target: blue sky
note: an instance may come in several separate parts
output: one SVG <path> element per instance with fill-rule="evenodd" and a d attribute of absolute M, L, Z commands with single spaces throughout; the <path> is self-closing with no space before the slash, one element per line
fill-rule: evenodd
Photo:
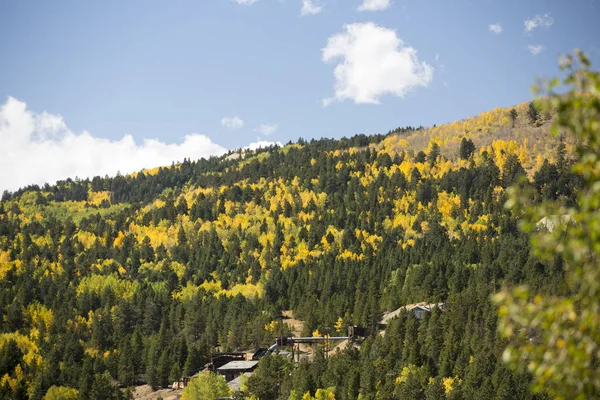
<path fill-rule="evenodd" d="M 303 0 L 99 1 L 5 1 L 0 3 L 0 139 L 14 144 L 0 151 L 5 160 L 3 170 L 24 154 L 39 154 L 24 146 L 33 146 L 40 154 L 49 149 L 71 161 L 43 174 L 28 173 L 0 182 L 0 190 L 67 177 L 122 172 L 181 156 L 189 146 L 192 159 L 259 141 L 285 142 L 299 138 L 339 137 L 362 133 L 384 133 L 397 126 L 437 124 L 461 119 L 495 107 L 507 106 L 531 99 L 530 87 L 535 77 L 557 75 L 557 55 L 579 47 L 588 52 L 595 66 L 600 64 L 600 2 L 591 0 L 559 1 L 507 1 L 393 0 L 385 7 L 386 0 L 312 0 L 314 14 L 302 15 Z M 78 169 L 77 147 L 64 145 L 77 140 L 91 145 L 97 139 L 109 153 L 114 143 L 133 150 L 146 146 L 137 163 L 127 164 L 116 158 Z M 384 10 L 358 11 L 363 1 L 380 2 Z M 185 143 L 186 137 L 195 139 L 195 147 Z M 102 157 L 87 149 L 87 157 Z M 238 117 L 233 125 L 224 119 Z M 333 75 L 337 66 L 342 78 Z M 324 107 L 324 99 L 335 99 Z"/>

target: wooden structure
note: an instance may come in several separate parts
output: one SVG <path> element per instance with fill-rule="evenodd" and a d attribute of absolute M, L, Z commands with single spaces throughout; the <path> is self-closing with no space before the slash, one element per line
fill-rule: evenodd
<path fill-rule="evenodd" d="M 218 368 L 232 361 L 246 361 L 246 353 L 240 352 L 226 352 L 224 353 L 211 353 L 211 362 L 210 369 L 215 373 L 218 369 Z"/>
<path fill-rule="evenodd" d="M 217 367 L 217 372 L 225 377 L 226 381 L 229 382 L 233 380 L 239 376 L 244 373 L 250 373 L 254 371 L 258 365 L 259 361 L 241 361 L 232 361 L 218 368 Z"/>

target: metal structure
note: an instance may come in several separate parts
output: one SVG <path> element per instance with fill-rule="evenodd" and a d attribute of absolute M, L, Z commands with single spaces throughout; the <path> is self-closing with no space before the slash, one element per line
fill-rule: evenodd
<path fill-rule="evenodd" d="M 276 343 L 269 347 L 268 352 L 274 352 L 278 347 L 291 346 L 292 348 L 292 361 L 294 358 L 294 354 L 297 353 L 297 360 L 299 363 L 300 357 L 300 353 L 299 344 L 315 344 L 322 343 L 325 347 L 329 346 L 332 341 L 348 340 L 351 338 L 348 336 L 341 336 L 339 337 L 280 337 L 276 339 Z M 298 346 L 296 352 L 294 350 L 294 346 Z M 329 351 L 326 347 L 325 354 Z"/>
<path fill-rule="evenodd" d="M 348 326 L 348 337 L 353 341 L 357 340 L 360 337 L 365 338 L 371 335 L 373 329 L 364 327 L 356 326 Z M 379 331 L 386 330 L 387 324 L 378 324 L 375 328 Z"/>

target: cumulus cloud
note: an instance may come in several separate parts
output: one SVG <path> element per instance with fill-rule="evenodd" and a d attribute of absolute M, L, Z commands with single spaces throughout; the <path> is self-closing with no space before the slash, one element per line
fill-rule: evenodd
<path fill-rule="evenodd" d="M 503 30 L 503 28 L 501 24 L 500 23 L 496 23 L 494 24 L 490 24 L 489 27 L 489 31 L 495 34 L 500 34 Z"/>
<path fill-rule="evenodd" d="M 280 147 L 283 147 L 282 143 L 281 143 L 277 141 L 275 142 L 261 140 L 258 137 L 256 142 L 253 142 L 249 144 L 250 145 L 244 147 L 243 150 L 256 150 L 262 148 L 270 147 L 271 146 L 276 145 Z"/>
<path fill-rule="evenodd" d="M 254 130 L 266 136 L 268 136 L 276 132 L 278 128 L 278 124 L 262 124 L 257 128 Z"/>
<path fill-rule="evenodd" d="M 528 19 L 524 21 L 525 29 L 526 32 L 530 32 L 535 29 L 539 27 L 548 27 L 552 26 L 554 21 L 553 17 L 549 14 L 540 15 L 538 14 L 533 17 L 532 19 Z"/>
<path fill-rule="evenodd" d="M 243 5 L 251 5 L 259 1 L 260 0 L 233 0 L 237 3 Z"/>
<path fill-rule="evenodd" d="M 334 70 L 335 84 L 335 96 L 323 100 L 323 105 L 327 106 L 334 101 L 352 100 L 356 103 L 366 103 L 379 104 L 379 99 L 382 95 L 391 94 L 402 98 L 412 89 L 422 86 L 427 86 L 432 79 L 434 69 L 425 62 L 420 62 L 417 56 L 417 52 L 414 48 L 405 46 L 394 30 L 384 28 L 370 22 L 345 25 L 345 32 L 337 34 L 329 38 L 327 45 L 322 51 L 322 58 L 325 63 L 340 59 Z"/>
<path fill-rule="evenodd" d="M 84 178 L 99 175 L 114 175 L 118 172 L 128 173 L 158 166 L 169 165 L 174 161 L 181 161 L 185 158 L 195 159 L 224 154 L 226 149 L 212 141 L 205 134 L 187 134 L 181 144 L 169 144 L 153 139 L 144 139 L 142 143 L 136 143 L 131 135 L 127 135 L 118 140 L 112 140 L 94 137 L 89 132 L 75 133 L 68 128 L 61 116 L 44 112 L 36 113 L 28 109 L 26 103 L 10 97 L 0 108 L 0 190 L 13 190 L 31 184 L 53 183 L 58 180 L 77 177 Z"/>
<path fill-rule="evenodd" d="M 530 45 L 529 44 L 528 49 L 533 56 L 535 56 L 542 52 L 545 48 L 543 45 Z"/>
<path fill-rule="evenodd" d="M 313 15 L 317 14 L 322 11 L 323 8 L 322 5 L 315 4 L 312 0 L 302 0 L 302 5 L 301 14 L 302 16 Z"/>
<path fill-rule="evenodd" d="M 358 8 L 359 11 L 375 11 L 384 10 L 390 7 L 391 5 L 391 1 L 389 0 L 364 0 L 363 2 Z"/>
<path fill-rule="evenodd" d="M 225 127 L 233 130 L 242 128 L 244 125 L 244 121 L 240 118 L 237 116 L 235 116 L 230 118 L 226 117 L 221 120 L 221 124 Z"/>

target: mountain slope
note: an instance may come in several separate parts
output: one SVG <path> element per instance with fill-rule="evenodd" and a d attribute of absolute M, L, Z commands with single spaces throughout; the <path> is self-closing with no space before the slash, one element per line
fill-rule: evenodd
<path fill-rule="evenodd" d="M 406 315 L 390 324 L 384 337 L 366 339 L 360 353 L 349 351 L 296 370 L 281 389 L 286 399 L 293 387 L 300 393 L 335 385 L 337 398 L 389 398 L 394 391 L 410 390 L 397 379 L 416 380 L 433 392 L 447 378 L 446 394 L 459 385 L 467 398 L 482 390 L 496 393 L 514 386 L 526 388 L 529 377 L 510 372 L 498 362 L 501 343 L 495 334 L 496 315 L 488 296 L 504 284 L 527 283 L 540 290 L 561 291 L 562 269 L 560 263 L 545 266 L 530 257 L 527 241 L 516 229 L 516 216 L 504 209 L 505 189 L 526 173 L 537 192 L 534 201 L 561 196 L 572 200 L 580 182 L 567 169 L 573 141 L 549 138 L 548 123 L 552 115 L 529 116 L 529 104 L 521 104 L 513 121 L 510 109 L 496 110 L 461 122 L 424 129 L 399 129 L 385 136 L 358 136 L 340 140 L 313 140 L 246 153 L 243 158 L 223 157 L 184 163 L 131 175 L 62 182 L 52 186 L 26 188 L 13 194 L 5 193 L 0 204 L 0 308 L 2 312 L 0 375 L 4 398 L 41 398 L 52 385 L 78 388 L 80 398 L 93 398 L 100 387 L 114 378 L 123 385 L 145 381 L 157 387 L 199 371 L 217 345 L 226 350 L 249 349 L 273 343 L 275 337 L 290 333 L 279 317 L 280 311 L 290 309 L 305 322 L 303 332 L 344 333 L 347 325 L 377 326 L 382 312 L 420 301 L 448 303 L 446 312 L 436 310 L 421 321 Z M 249 391 L 263 399 L 272 396 L 250 386 Z"/>

